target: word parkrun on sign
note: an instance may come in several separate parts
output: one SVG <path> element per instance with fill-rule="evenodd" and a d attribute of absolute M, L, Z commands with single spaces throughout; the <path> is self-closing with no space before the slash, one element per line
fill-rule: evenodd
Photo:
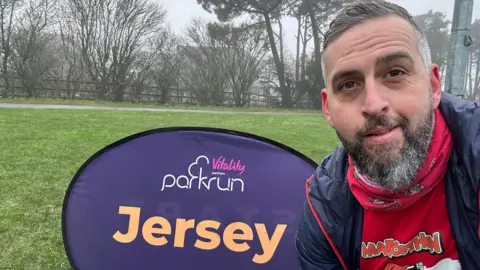
<path fill-rule="evenodd" d="M 248 241 L 253 241 L 254 233 L 253 229 L 247 224 L 242 222 L 236 222 L 228 224 L 224 230 L 222 237 L 211 229 L 219 230 L 221 223 L 214 220 L 202 220 L 197 225 L 195 219 L 188 219 L 176 218 L 175 230 L 173 238 L 173 246 L 177 248 L 184 248 L 186 230 L 195 229 L 197 236 L 210 240 L 208 241 L 196 240 L 194 246 L 199 249 L 204 250 L 213 250 L 219 247 L 223 236 L 223 244 L 230 250 L 234 252 L 247 252 L 250 248 Z M 287 224 L 277 224 L 271 238 L 264 223 L 254 223 L 255 230 L 262 248 L 263 254 L 256 253 L 251 260 L 255 263 L 260 264 L 268 263 L 273 256 L 287 227 Z M 147 243 L 153 246 L 165 246 L 169 241 L 166 236 L 160 235 L 172 235 L 172 226 L 166 218 L 159 216 L 153 216 L 146 220 L 141 229 L 142 236 Z M 118 231 L 112 236 L 115 240 L 121 243 L 129 243 L 135 240 L 139 233 L 141 207 L 119 206 L 119 214 L 131 216 L 129 217 L 128 231 L 124 234 Z M 160 227 L 153 227 L 160 224 Z"/>
<path fill-rule="evenodd" d="M 230 191 L 230 192 L 239 190 L 240 192 L 244 192 L 244 181 L 238 177 L 225 177 L 225 171 L 236 172 L 240 175 L 244 173 L 245 169 L 245 165 L 241 164 L 240 160 L 236 161 L 232 160 L 229 163 L 225 162 L 225 157 L 214 158 L 212 163 L 211 174 L 210 176 L 204 176 L 205 167 L 202 165 L 210 165 L 210 161 L 208 157 L 204 155 L 199 155 L 195 161 L 188 166 L 188 175 L 180 175 L 176 176 L 172 174 L 168 174 L 163 177 L 161 192 L 168 188 L 190 189 L 195 188 L 200 189 L 205 188 L 206 190 L 217 189 L 220 191 Z"/>

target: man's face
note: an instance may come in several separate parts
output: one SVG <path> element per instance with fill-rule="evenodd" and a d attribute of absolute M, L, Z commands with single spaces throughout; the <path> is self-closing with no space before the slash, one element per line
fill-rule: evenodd
<path fill-rule="evenodd" d="M 336 131 L 339 138 L 357 167 L 379 185 L 393 191 L 409 184 L 424 160 L 428 150 L 434 123 L 434 110 L 438 105 L 441 93 L 440 83 L 437 66 L 425 67 L 418 51 L 417 39 L 413 29 L 408 22 L 398 17 L 391 16 L 367 21 L 351 28 L 330 44 L 325 53 L 326 79 L 327 88 L 322 90 L 323 110 L 328 122 Z"/>

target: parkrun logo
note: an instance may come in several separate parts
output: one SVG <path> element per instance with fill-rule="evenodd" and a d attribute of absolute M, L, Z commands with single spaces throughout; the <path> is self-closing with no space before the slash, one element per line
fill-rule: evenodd
<path fill-rule="evenodd" d="M 240 160 L 232 160 L 227 161 L 225 157 L 221 156 L 217 158 L 213 158 L 212 161 L 205 155 L 201 155 L 196 158 L 196 160 L 188 166 L 188 175 L 180 175 L 176 176 L 172 174 L 168 174 L 163 177 L 161 192 L 168 188 L 193 189 L 205 189 L 207 190 L 216 189 L 220 191 L 228 191 L 230 192 L 237 191 L 244 192 L 244 181 L 239 177 L 245 172 L 245 165 L 241 164 Z M 207 172 L 211 172 L 208 177 Z M 236 175 L 233 177 L 230 175 Z"/>

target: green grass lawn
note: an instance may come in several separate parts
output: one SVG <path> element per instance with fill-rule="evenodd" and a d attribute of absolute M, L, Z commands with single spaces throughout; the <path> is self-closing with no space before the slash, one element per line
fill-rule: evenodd
<path fill-rule="evenodd" d="M 106 145 L 131 134 L 149 129 L 168 126 L 206 126 L 228 128 L 257 134 L 279 141 L 300 151 L 318 162 L 338 144 L 334 131 L 327 125 L 322 115 L 230 115 L 187 113 L 171 113 L 94 110 L 0 109 L 0 269 L 70 269 L 64 252 L 61 234 L 61 208 L 66 188 L 77 169 L 94 153 Z"/>

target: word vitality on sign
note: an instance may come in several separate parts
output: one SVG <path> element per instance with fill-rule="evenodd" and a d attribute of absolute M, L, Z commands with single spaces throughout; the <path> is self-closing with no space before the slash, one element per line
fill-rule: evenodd
<path fill-rule="evenodd" d="M 234 159 L 230 160 L 230 162 L 224 162 L 227 160 L 222 156 L 216 159 L 213 159 L 213 170 L 233 171 L 237 171 L 240 176 L 245 170 L 245 165 L 242 165 L 240 160 L 235 161 Z"/>
<path fill-rule="evenodd" d="M 202 250 L 212 250 L 217 249 L 222 241 L 227 248 L 234 252 L 246 252 L 251 248 L 248 242 L 253 241 L 255 232 L 262 248 L 263 254 L 254 254 L 252 261 L 258 264 L 264 264 L 271 260 L 287 227 L 287 224 L 278 224 L 270 237 L 264 223 L 254 223 L 255 231 L 248 224 L 241 222 L 235 222 L 227 225 L 221 235 L 216 232 L 221 226 L 220 222 L 213 220 L 203 220 L 197 223 L 195 219 L 189 219 L 177 218 L 174 227 L 174 233 L 171 224 L 166 218 L 159 216 L 153 216 L 146 220 L 140 229 L 140 217 L 141 207 L 119 206 L 119 214 L 131 216 L 129 217 L 128 231 L 124 234 L 118 231 L 112 237 L 117 241 L 123 243 L 129 243 L 135 240 L 140 230 L 144 240 L 151 245 L 156 246 L 164 246 L 170 241 L 166 236 L 173 234 L 173 246 L 177 248 L 184 248 L 186 231 L 191 229 L 195 231 L 198 236 L 209 241 L 197 239 L 193 246 Z"/>
<path fill-rule="evenodd" d="M 241 164 L 240 160 L 227 162 L 224 157 L 214 158 L 210 168 L 205 165 L 210 165 L 210 159 L 206 156 L 202 155 L 197 157 L 195 161 L 188 166 L 188 175 L 180 175 L 168 174 L 163 177 L 161 192 L 168 188 L 193 189 L 198 189 L 226 191 L 232 192 L 237 191 L 243 192 L 245 187 L 244 181 L 238 176 L 243 174 L 246 166 Z M 227 171 L 230 175 L 232 173 L 237 173 L 237 176 L 226 176 Z"/>

